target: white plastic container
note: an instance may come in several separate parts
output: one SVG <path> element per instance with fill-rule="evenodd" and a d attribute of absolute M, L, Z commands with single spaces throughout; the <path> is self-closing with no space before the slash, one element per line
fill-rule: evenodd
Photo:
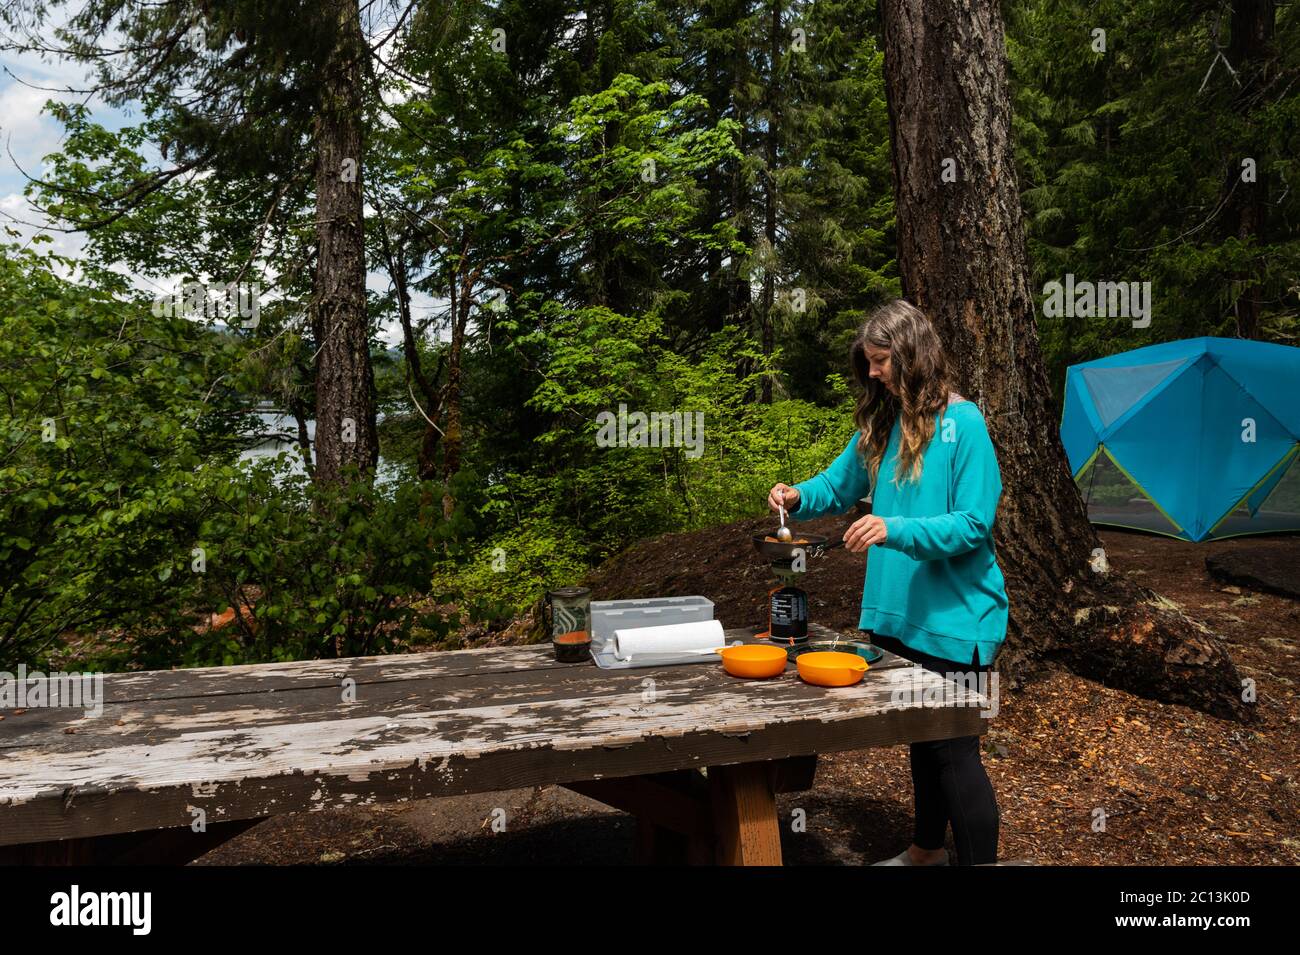
<path fill-rule="evenodd" d="M 612 641 L 615 630 L 620 630 L 713 620 L 713 602 L 702 596 L 683 596 L 599 601 L 593 600 L 590 605 L 593 652 L 599 653 L 605 648 L 607 641 Z"/>

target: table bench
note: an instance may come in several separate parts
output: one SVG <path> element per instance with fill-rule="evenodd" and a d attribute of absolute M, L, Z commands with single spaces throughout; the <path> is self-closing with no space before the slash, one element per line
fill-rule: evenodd
<path fill-rule="evenodd" d="M 70 707 L 0 711 L 0 863 L 188 862 L 267 817 L 279 814 L 558 784 L 637 816 L 637 855 L 642 861 L 780 865 L 781 852 L 775 794 L 811 788 L 817 754 L 984 733 L 984 696 L 922 670 L 922 685 L 946 693 L 945 703 L 893 702 L 889 672 L 912 664 L 887 652 L 855 687 L 828 689 L 804 684 L 791 663 L 782 677 L 759 681 L 735 679 L 713 663 L 615 670 L 555 661 L 549 644 L 318 661 L 104 675 L 104 711 L 97 718 Z M 754 640 L 752 630 L 726 630 L 727 640 Z M 832 633 L 813 624 L 814 637 Z"/>

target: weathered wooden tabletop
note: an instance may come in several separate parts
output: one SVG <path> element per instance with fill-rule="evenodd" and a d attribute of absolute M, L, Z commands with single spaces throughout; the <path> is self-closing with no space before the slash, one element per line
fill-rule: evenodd
<path fill-rule="evenodd" d="M 309 662 L 105 675 L 103 715 L 92 717 L 73 707 L 0 711 L 0 847 L 189 825 L 200 809 L 210 823 L 252 819 L 288 812 L 656 773 L 984 733 L 983 698 L 959 687 L 943 705 L 893 701 L 889 672 L 911 664 L 888 653 L 855 687 L 828 689 L 804 684 L 791 663 L 783 676 L 769 680 L 735 680 L 714 663 L 612 671 L 555 661 L 548 645 Z M 752 639 L 750 630 L 727 630 L 727 640 Z M 928 684 L 940 685 L 940 676 L 925 673 Z"/>

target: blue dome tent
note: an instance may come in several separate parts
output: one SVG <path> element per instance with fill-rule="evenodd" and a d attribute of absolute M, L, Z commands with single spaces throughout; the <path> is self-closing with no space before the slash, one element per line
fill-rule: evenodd
<path fill-rule="evenodd" d="M 1067 371 L 1061 433 L 1071 470 L 1085 497 L 1091 522 L 1153 531 L 1192 541 L 1300 529 L 1300 348 L 1248 340 L 1204 337 L 1149 346 L 1072 366 Z"/>

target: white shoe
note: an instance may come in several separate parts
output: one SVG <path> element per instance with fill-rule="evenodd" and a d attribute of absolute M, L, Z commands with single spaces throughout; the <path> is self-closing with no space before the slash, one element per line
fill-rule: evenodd
<path fill-rule="evenodd" d="M 907 849 L 895 857 L 872 864 L 878 866 L 888 866 L 901 865 L 912 866 L 918 864 L 913 862 Z M 942 861 L 931 863 L 919 864 L 921 865 L 946 866 L 950 864 L 946 851 Z"/>

